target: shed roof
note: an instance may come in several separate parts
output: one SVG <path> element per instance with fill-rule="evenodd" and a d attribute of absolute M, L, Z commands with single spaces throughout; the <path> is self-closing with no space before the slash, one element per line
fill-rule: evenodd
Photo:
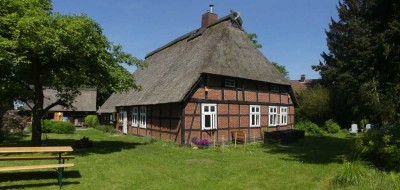
<path fill-rule="evenodd" d="M 181 102 L 186 94 L 198 79 L 202 73 L 206 73 L 220 75 L 235 77 L 283 85 L 290 85 L 289 81 L 283 77 L 279 72 L 250 40 L 245 32 L 242 28 L 242 22 L 241 18 L 234 14 L 230 14 L 218 20 L 218 21 L 204 29 L 197 29 L 182 36 L 162 47 L 150 53 L 145 57 L 149 67 L 145 69 L 139 69 L 134 72 L 135 82 L 142 87 L 142 91 L 138 92 L 134 90 L 129 91 L 116 106 L 146 105 L 166 103 Z"/>
<path fill-rule="evenodd" d="M 101 114 L 102 113 L 112 113 L 116 112 L 115 107 L 123 98 L 127 94 L 124 92 L 120 92 L 118 93 L 113 93 L 103 104 L 97 111 L 97 113 Z"/>
<path fill-rule="evenodd" d="M 49 111 L 77 111 L 88 112 L 92 112 L 96 111 L 96 107 L 97 89 L 93 88 L 82 88 L 78 89 L 80 93 L 74 100 L 72 104 L 73 108 L 69 108 L 69 109 L 65 108 L 64 106 L 58 105 L 50 109 Z M 43 91 L 44 97 L 44 103 L 43 107 L 45 108 L 51 104 L 57 101 L 58 97 L 57 98 L 58 91 L 54 89 L 49 88 L 45 88 Z M 26 110 L 30 110 L 29 106 L 25 105 L 24 104 L 24 109 Z"/>

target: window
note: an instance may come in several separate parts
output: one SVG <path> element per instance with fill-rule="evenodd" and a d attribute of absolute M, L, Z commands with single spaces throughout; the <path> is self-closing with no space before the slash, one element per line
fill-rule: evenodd
<path fill-rule="evenodd" d="M 217 129 L 217 104 L 202 104 L 202 121 L 201 119 L 202 125 L 202 130 L 208 130 Z"/>
<path fill-rule="evenodd" d="M 118 115 L 118 120 L 119 122 L 123 122 L 123 111 L 120 111 Z"/>
<path fill-rule="evenodd" d="M 133 127 L 138 127 L 138 107 L 133 107 L 132 110 L 132 120 L 131 122 Z"/>
<path fill-rule="evenodd" d="M 146 107 L 140 107 L 139 122 L 139 127 L 144 128 L 146 128 Z"/>
<path fill-rule="evenodd" d="M 250 127 L 260 127 L 260 106 L 252 105 L 250 105 Z"/>
<path fill-rule="evenodd" d="M 112 113 L 113 114 L 110 114 L 109 118 L 110 120 L 109 119 L 110 124 L 112 124 L 114 120 L 114 113 Z"/>
<path fill-rule="evenodd" d="M 276 126 L 277 124 L 277 107 L 275 106 L 270 106 L 269 109 L 269 126 Z"/>
<path fill-rule="evenodd" d="M 271 85 L 271 92 L 279 92 L 279 86 L 275 85 Z"/>
<path fill-rule="evenodd" d="M 280 107 L 280 111 L 278 115 L 277 110 L 277 106 L 270 106 L 269 109 L 269 126 L 286 125 L 287 125 L 287 120 L 288 108 L 286 107 Z"/>
<path fill-rule="evenodd" d="M 280 124 L 283 125 L 287 125 L 287 120 L 288 108 L 286 107 L 280 107 Z"/>
<path fill-rule="evenodd" d="M 234 88 L 236 87 L 235 80 L 231 79 L 225 79 L 225 87 Z"/>

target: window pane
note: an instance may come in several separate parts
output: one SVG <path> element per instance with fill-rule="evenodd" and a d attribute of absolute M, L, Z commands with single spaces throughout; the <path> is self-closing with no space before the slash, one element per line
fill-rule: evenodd
<path fill-rule="evenodd" d="M 255 115 L 251 115 L 251 125 L 253 125 L 254 127 L 255 123 Z"/>
<path fill-rule="evenodd" d="M 257 115 L 256 118 L 255 124 L 258 125 L 259 125 L 259 115 Z"/>
<path fill-rule="evenodd" d="M 210 106 L 211 110 L 211 112 L 215 112 L 215 106 Z"/>
<path fill-rule="evenodd" d="M 211 126 L 211 116 L 209 115 L 205 115 L 205 128 L 210 128 Z"/>
<path fill-rule="evenodd" d="M 204 106 L 204 110 L 205 112 L 209 112 L 209 106 Z"/>

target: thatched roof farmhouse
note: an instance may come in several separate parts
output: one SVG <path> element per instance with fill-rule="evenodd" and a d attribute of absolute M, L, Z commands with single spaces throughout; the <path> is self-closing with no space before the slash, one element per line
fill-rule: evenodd
<path fill-rule="evenodd" d="M 121 129 L 125 133 L 131 133 L 139 135 L 150 135 L 157 138 L 170 139 L 182 144 L 190 143 L 194 136 L 198 139 L 221 140 L 223 135 L 226 140 L 230 140 L 232 131 L 243 131 L 248 134 L 247 137 L 253 136 L 260 139 L 262 127 L 270 127 L 272 131 L 290 128 L 294 125 L 294 103 L 292 102 L 293 94 L 289 83 L 249 39 L 242 26 L 243 21 L 237 11 L 219 19 L 216 13 L 209 11 L 202 16 L 201 27 L 178 38 L 148 54 L 145 59 L 149 68 L 136 70 L 134 74 L 135 82 L 143 88 L 140 92 L 132 90 L 124 94 L 113 94 L 99 110 L 98 114 L 106 114 L 115 108 L 118 116 L 116 127 Z"/>

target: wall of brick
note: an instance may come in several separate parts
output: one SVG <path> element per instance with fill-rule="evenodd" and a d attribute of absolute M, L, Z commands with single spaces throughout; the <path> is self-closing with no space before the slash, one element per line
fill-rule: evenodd
<path fill-rule="evenodd" d="M 181 121 L 185 127 L 184 132 L 184 139 L 186 144 L 190 142 L 193 137 L 200 139 L 207 139 L 211 142 L 215 140 L 221 142 L 222 138 L 226 141 L 232 141 L 231 132 L 239 130 L 245 132 L 249 140 L 263 138 L 263 128 L 267 127 L 270 131 L 290 129 L 294 124 L 294 109 L 287 92 L 283 90 L 280 93 L 276 92 L 270 92 L 270 85 L 260 82 L 241 80 L 236 80 L 237 88 L 224 88 L 223 83 L 224 77 L 207 77 L 193 93 L 185 105 L 184 110 L 185 115 L 182 121 L 180 119 L 182 115 L 180 104 L 167 104 L 147 106 L 147 129 L 128 126 L 129 133 L 142 136 L 149 135 L 158 138 L 172 140 L 179 144 L 181 142 L 182 132 L 180 126 Z M 217 122 L 218 130 L 201 130 L 201 105 L 208 102 L 217 104 L 217 110 L 218 118 Z M 269 106 L 278 106 L 278 111 L 280 104 L 289 107 L 288 112 L 288 126 L 268 127 L 268 113 Z M 260 105 L 261 111 L 261 127 L 249 127 L 249 119 L 250 121 L 249 108 L 250 105 Z M 128 111 L 128 120 L 131 121 L 131 111 L 132 107 L 125 107 L 121 108 Z"/>
<path fill-rule="evenodd" d="M 180 109 L 181 109 L 179 104 L 164 104 L 160 105 L 156 105 L 146 106 L 146 128 L 133 127 L 131 122 L 132 118 L 132 107 L 122 107 L 117 110 L 123 110 L 128 112 L 128 133 L 133 135 L 144 136 L 149 135 L 155 138 L 169 139 L 174 140 L 176 139 L 181 140 L 178 137 L 178 133 L 180 129 L 180 121 L 181 113 Z M 122 129 L 122 123 L 118 123 L 116 128 Z M 186 108 L 190 110 L 190 107 Z"/>

